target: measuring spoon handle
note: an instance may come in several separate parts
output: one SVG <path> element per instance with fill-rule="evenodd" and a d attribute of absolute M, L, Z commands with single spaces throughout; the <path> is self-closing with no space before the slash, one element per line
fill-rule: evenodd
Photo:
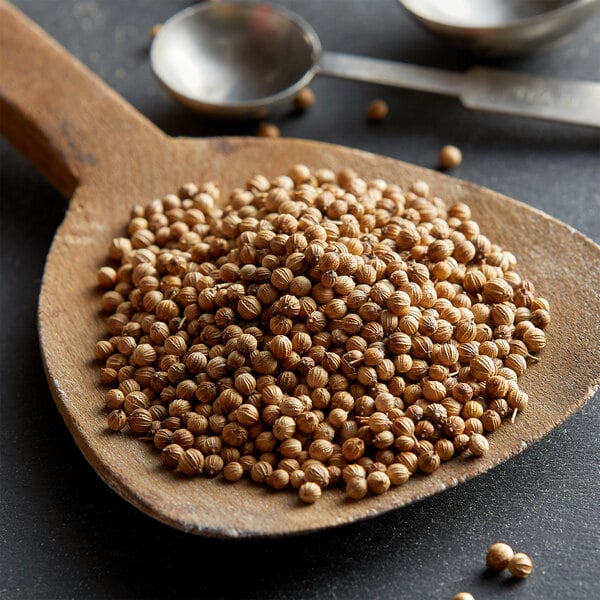
<path fill-rule="evenodd" d="M 93 173 L 97 176 L 118 168 L 124 158 L 142 144 L 166 136 L 28 18 L 4 0 L 0 0 L 0 133 L 42 172 L 49 181 L 66 197 L 70 197 L 78 185 Z"/>
<path fill-rule="evenodd" d="M 486 68 L 476 67 L 464 72 L 455 72 L 422 66 L 333 52 L 324 52 L 321 56 L 319 74 L 356 80 L 458 97 L 466 108 L 589 126 L 600 127 L 600 83 L 588 81 L 568 81 Z"/>

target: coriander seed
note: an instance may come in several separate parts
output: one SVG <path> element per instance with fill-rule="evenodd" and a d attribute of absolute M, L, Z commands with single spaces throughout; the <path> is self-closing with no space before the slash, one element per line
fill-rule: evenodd
<path fill-rule="evenodd" d="M 380 99 L 376 99 L 371 101 L 368 105 L 366 110 L 367 116 L 369 120 L 379 121 L 384 119 L 388 115 L 389 109 L 387 102 Z"/>
<path fill-rule="evenodd" d="M 306 87 L 298 92 L 294 99 L 294 105 L 298 110 L 303 111 L 307 109 L 312 106 L 315 102 L 316 98 L 314 92 L 310 88 Z"/>
<path fill-rule="evenodd" d="M 280 137 L 280 129 L 275 124 L 268 122 L 261 122 L 258 127 L 257 132 L 258 137 L 269 137 L 271 138 Z"/>
<path fill-rule="evenodd" d="M 161 459 L 163 464 L 168 467 L 173 468 L 177 467 L 180 457 L 183 455 L 184 451 L 182 447 L 176 444 L 169 444 L 162 449 L 161 454 Z"/>
<path fill-rule="evenodd" d="M 189 448 L 181 453 L 178 462 L 178 466 L 182 473 L 189 476 L 199 475 L 203 469 L 205 460 L 203 454 L 198 450 L 194 448 Z"/>
<path fill-rule="evenodd" d="M 224 479 L 230 482 L 235 482 L 242 478 L 244 471 L 242 465 L 238 462 L 232 461 L 225 465 L 222 472 Z"/>
<path fill-rule="evenodd" d="M 406 483 L 414 472 L 431 473 L 466 448 L 478 456 L 490 448 L 484 433 L 494 432 L 510 414 L 513 420 L 527 407 L 528 397 L 516 383 L 545 345 L 550 306 L 516 270 L 516 257 L 490 240 L 463 203 L 446 206 L 422 180 L 404 190 L 381 179 L 367 180 L 349 167 L 338 172 L 298 164 L 285 175 L 256 174 L 222 199 L 215 183 L 184 183 L 176 192 L 133 209 L 122 234 L 109 245 L 109 263 L 97 272 L 108 334 L 92 349 L 100 365 L 100 380 L 111 388 L 104 396 L 111 429 L 120 430 L 129 422 L 129 435 L 153 441 L 165 465 L 187 474 L 238 480 L 246 473 L 256 482 L 278 490 L 291 487 L 315 501 L 323 487 L 345 484 L 348 497 L 358 498 Z"/>
<path fill-rule="evenodd" d="M 418 466 L 421 471 L 425 473 L 430 474 L 437 470 L 440 466 L 441 460 L 438 454 L 431 450 L 421 453 L 418 457 Z"/>
<path fill-rule="evenodd" d="M 485 455 L 489 450 L 489 443 L 486 437 L 479 433 L 473 433 L 470 437 L 468 445 L 469 449 L 473 455 L 479 457 Z"/>
<path fill-rule="evenodd" d="M 250 473 L 251 479 L 257 483 L 266 483 L 268 479 L 273 471 L 272 466 L 267 462 L 262 460 L 255 463 L 252 467 Z"/>
<path fill-rule="evenodd" d="M 447 145 L 442 147 L 440 151 L 439 158 L 440 167 L 445 170 L 449 170 L 458 167 L 462 162 L 462 152 L 457 146 Z"/>
<path fill-rule="evenodd" d="M 498 542 L 491 545 L 487 551 L 486 562 L 487 567 L 496 571 L 501 571 L 506 568 L 514 553 L 512 549 L 507 543 Z"/>
<path fill-rule="evenodd" d="M 287 487 L 289 483 L 290 479 L 290 474 L 286 470 L 282 469 L 275 469 L 268 478 L 267 483 L 269 487 L 279 490 Z"/>
<path fill-rule="evenodd" d="M 299 491 L 299 497 L 301 501 L 307 504 L 312 504 L 316 502 L 321 496 L 322 492 L 320 486 L 313 482 L 305 482 L 300 486 Z"/>
<path fill-rule="evenodd" d="M 221 456 L 217 454 L 212 454 L 205 457 L 203 471 L 206 476 L 213 477 L 221 473 L 224 467 L 224 462 Z"/>
<path fill-rule="evenodd" d="M 374 494 L 381 494 L 386 492 L 389 488 L 391 483 L 390 479 L 386 473 L 382 471 L 373 471 L 367 476 L 366 480 L 367 486 L 370 492 Z"/>
<path fill-rule="evenodd" d="M 149 411 L 143 408 L 139 408 L 132 411 L 127 418 L 127 422 L 131 430 L 136 433 L 144 433 L 148 431 L 152 424 L 152 417 Z"/>
<path fill-rule="evenodd" d="M 156 24 L 152 26 L 150 33 L 150 38 L 151 40 L 155 38 L 158 34 L 162 28 L 162 24 Z"/>
<path fill-rule="evenodd" d="M 526 578 L 529 576 L 533 569 L 533 564 L 531 558 L 525 554 L 520 552 L 513 555 L 508 562 L 507 568 L 513 577 L 521 579 Z"/>
<path fill-rule="evenodd" d="M 109 428 L 113 431 L 120 431 L 128 422 L 126 413 L 123 411 L 118 409 L 114 409 L 108 416 L 108 424 Z"/>
<path fill-rule="evenodd" d="M 351 477 L 346 483 L 346 489 L 345 487 L 346 494 L 349 498 L 357 500 L 365 497 L 368 491 L 368 487 L 367 480 L 363 477 L 359 477 Z"/>
<path fill-rule="evenodd" d="M 326 487 L 329 483 L 330 478 L 329 473 L 324 464 L 316 460 L 311 461 L 308 465 L 306 461 L 302 466 L 304 473 L 305 481 L 315 483 L 321 487 Z"/>
<path fill-rule="evenodd" d="M 295 489 L 299 489 L 305 482 L 304 472 L 300 469 L 296 469 L 290 473 L 290 485 Z"/>
<path fill-rule="evenodd" d="M 409 480 L 411 473 L 405 465 L 398 463 L 393 463 L 387 467 L 386 473 L 392 485 L 403 485 Z"/>

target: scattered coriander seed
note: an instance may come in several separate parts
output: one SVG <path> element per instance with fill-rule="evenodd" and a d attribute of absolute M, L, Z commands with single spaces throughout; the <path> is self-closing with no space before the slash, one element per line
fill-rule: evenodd
<path fill-rule="evenodd" d="M 507 543 L 498 542 L 491 545 L 487 551 L 486 562 L 487 567 L 496 571 L 501 571 L 507 567 L 510 560 L 513 556 L 513 550 Z"/>
<path fill-rule="evenodd" d="M 462 162 L 462 154 L 461 150 L 457 147 L 452 145 L 447 145 L 442 147 L 439 155 L 439 159 L 440 167 L 445 170 L 449 170 L 458 167 Z"/>
<path fill-rule="evenodd" d="M 379 121 L 384 119 L 388 116 L 389 108 L 387 102 L 381 99 L 376 99 L 369 102 L 366 111 L 368 120 L 374 120 Z"/>
<path fill-rule="evenodd" d="M 294 104 L 297 110 L 303 111 L 307 109 L 312 106 L 315 102 L 316 98 L 314 93 L 311 88 L 305 87 L 297 93 L 294 99 Z"/>
<path fill-rule="evenodd" d="M 257 135 L 260 137 L 269 137 L 271 138 L 280 137 L 280 130 L 278 126 L 272 123 L 268 122 L 262 122 L 258 124 Z"/>
<path fill-rule="evenodd" d="M 471 594 L 467 592 L 460 592 L 456 594 L 455 594 L 453 598 L 453 600 L 475 600 L 474 596 Z"/>
<path fill-rule="evenodd" d="M 527 578 L 533 570 L 533 564 L 531 558 L 524 553 L 518 552 L 511 557 L 508 563 L 507 567 L 512 576 L 520 579 Z"/>
<path fill-rule="evenodd" d="M 366 478 L 366 470 L 361 464 L 357 463 L 350 463 L 343 468 L 342 472 L 342 476 L 343 480 L 347 483 L 352 477 Z"/>
<path fill-rule="evenodd" d="M 158 34 L 162 27 L 162 24 L 156 24 L 151 28 L 150 35 L 150 39 L 153 40 Z"/>

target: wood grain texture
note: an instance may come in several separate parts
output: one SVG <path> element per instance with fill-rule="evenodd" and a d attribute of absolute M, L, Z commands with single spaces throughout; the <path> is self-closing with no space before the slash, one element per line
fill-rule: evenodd
<path fill-rule="evenodd" d="M 293 139 L 215 138 L 202 140 L 172 139 L 163 134 L 15 10 L 2 2 L 0 6 L 1 71 L 0 100 L 3 133 L 66 194 L 74 192 L 67 216 L 58 230 L 47 261 L 40 301 L 39 332 L 48 380 L 60 412 L 86 458 L 107 484 L 135 506 L 164 523 L 196 534 L 225 537 L 277 536 L 314 530 L 359 520 L 415 501 L 475 476 L 525 449 L 585 403 L 600 383 L 600 247 L 572 229 L 537 211 L 494 192 L 405 163 L 343 147 Z M 490 436 L 491 450 L 484 458 L 474 459 L 466 455 L 450 461 L 432 476 L 416 476 L 406 485 L 380 496 L 349 503 L 340 490 L 329 490 L 315 506 L 302 506 L 294 493 L 273 492 L 243 481 L 233 486 L 219 480 L 187 479 L 162 469 L 155 450 L 127 435 L 107 433 L 98 366 L 92 360 L 94 343 L 105 334 L 99 310 L 100 293 L 95 286 L 95 270 L 105 262 L 110 239 L 122 233 L 132 204 L 145 202 L 177 189 L 182 181 L 218 180 L 225 195 L 258 171 L 270 177 L 281 174 L 298 161 L 312 167 L 353 167 L 366 178 L 381 177 L 405 186 L 420 177 L 428 182 L 433 192 L 450 203 L 461 199 L 469 204 L 485 235 L 517 255 L 520 270 L 551 303 L 553 318 L 541 362 L 529 368 L 521 381 L 531 400 L 528 411 Z"/>

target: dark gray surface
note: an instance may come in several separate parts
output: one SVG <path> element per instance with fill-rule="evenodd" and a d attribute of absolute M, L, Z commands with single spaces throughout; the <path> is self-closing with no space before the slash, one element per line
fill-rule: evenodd
<path fill-rule="evenodd" d="M 2 140 L 1 149 L 1 358 L 0 597 L 5 598 L 381 598 L 451 598 L 456 591 L 469 590 L 478 598 L 533 599 L 592 598 L 600 596 L 598 445 L 600 406 L 597 398 L 534 447 L 477 479 L 422 502 L 363 523 L 304 537 L 277 540 L 224 542 L 191 537 L 150 520 L 107 488 L 83 459 L 54 406 L 40 362 L 36 326 L 37 299 L 46 252 L 68 204 Z M 537 206 L 600 242 L 600 136 L 589 129 L 468 112 L 451 99 L 322 78 L 313 83 L 319 101 L 308 114 L 277 118 L 284 135 L 337 142 L 435 168 L 439 146 L 450 142 L 462 147 L 465 162 L 454 174 Z M 165 97 L 150 73 L 146 56 L 149 29 L 188 3 L 171 0 L 152 1 L 20 0 L 16 4 L 153 121 L 174 135 L 253 134 L 257 123 L 207 123 Z M 472 59 L 431 39 L 407 18 L 394 0 L 297 0 L 284 3 L 304 15 L 317 29 L 325 48 L 456 69 L 472 65 Z M 494 63 L 501 67 L 572 78 L 600 79 L 600 18 L 594 19 L 565 44 L 530 58 Z M 501 539 L 532 555 L 536 568 L 528 581 L 518 582 L 485 573 L 484 558 L 488 544 Z M 391 108 L 387 121 L 371 125 L 364 120 L 364 105 L 373 97 L 385 97 Z"/>

